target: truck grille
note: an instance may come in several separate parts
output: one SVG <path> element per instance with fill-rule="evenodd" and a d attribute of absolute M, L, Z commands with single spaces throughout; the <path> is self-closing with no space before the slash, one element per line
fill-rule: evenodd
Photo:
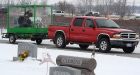
<path fill-rule="evenodd" d="M 136 37 L 136 33 L 121 33 L 121 37 L 127 39 L 135 39 Z"/>

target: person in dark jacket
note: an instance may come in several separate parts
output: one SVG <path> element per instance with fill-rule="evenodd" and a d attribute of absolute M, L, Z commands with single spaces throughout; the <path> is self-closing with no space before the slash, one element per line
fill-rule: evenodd
<path fill-rule="evenodd" d="M 28 17 L 32 17 L 33 15 L 32 11 L 30 10 L 29 10 L 25 12 L 24 15 L 24 16 Z"/>
<path fill-rule="evenodd" d="M 21 28 L 22 27 L 31 27 L 32 21 L 31 23 L 30 17 L 34 16 L 33 15 L 31 10 L 29 10 L 25 12 L 23 16 L 19 16 L 18 21 L 18 22 Z"/>

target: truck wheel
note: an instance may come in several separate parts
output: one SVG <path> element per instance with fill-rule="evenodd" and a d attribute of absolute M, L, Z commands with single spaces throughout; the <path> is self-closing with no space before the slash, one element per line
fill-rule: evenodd
<path fill-rule="evenodd" d="M 42 43 L 42 39 L 36 39 L 37 46 L 38 45 Z"/>
<path fill-rule="evenodd" d="M 111 50 L 111 46 L 109 40 L 105 38 L 101 38 L 103 39 L 99 40 L 99 51 L 104 52 L 102 53 L 106 53 L 110 51 Z"/>
<path fill-rule="evenodd" d="M 89 46 L 90 45 L 80 44 L 79 43 L 79 47 L 82 49 L 87 49 Z"/>
<path fill-rule="evenodd" d="M 65 48 L 66 46 L 66 44 L 65 39 L 63 35 L 56 35 L 55 41 L 56 47 L 61 48 Z"/>
<path fill-rule="evenodd" d="M 133 52 L 135 49 L 135 47 L 127 47 L 123 48 L 123 51 L 126 53 L 133 53 Z"/>
<path fill-rule="evenodd" d="M 9 38 L 9 43 L 14 44 L 16 41 L 15 35 L 10 35 Z"/>

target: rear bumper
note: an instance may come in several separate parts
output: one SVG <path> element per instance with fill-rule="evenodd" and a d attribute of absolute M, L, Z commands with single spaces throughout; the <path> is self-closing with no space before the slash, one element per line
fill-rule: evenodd
<path fill-rule="evenodd" d="M 133 47 L 137 46 L 140 40 L 138 39 L 110 39 L 110 41 L 112 48 L 118 48 L 129 47 Z"/>

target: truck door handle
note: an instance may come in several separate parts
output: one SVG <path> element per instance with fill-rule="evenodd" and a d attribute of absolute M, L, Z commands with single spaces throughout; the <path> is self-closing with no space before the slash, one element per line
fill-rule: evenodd
<path fill-rule="evenodd" d="M 71 29 L 71 31 L 74 31 L 74 29 Z"/>
<path fill-rule="evenodd" d="M 84 32 L 85 32 L 85 30 L 81 30 Z"/>

